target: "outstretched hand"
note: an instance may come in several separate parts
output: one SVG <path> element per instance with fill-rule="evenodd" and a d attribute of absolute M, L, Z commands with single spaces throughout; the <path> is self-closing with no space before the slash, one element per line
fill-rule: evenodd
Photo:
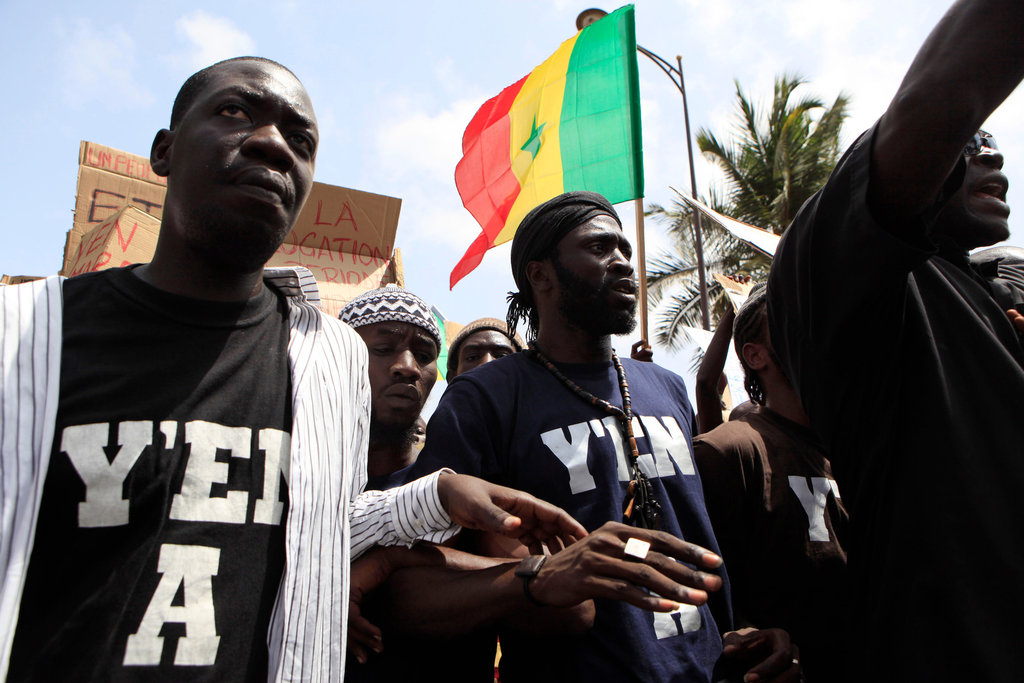
<path fill-rule="evenodd" d="M 746 628 L 726 633 L 723 637 L 723 658 L 735 660 L 737 665 L 744 669 L 754 663 L 743 676 L 744 683 L 766 682 L 773 683 L 796 683 L 802 680 L 802 671 L 798 659 L 798 650 L 791 642 L 787 631 L 776 628 L 765 629 Z"/>
<path fill-rule="evenodd" d="M 448 473 L 444 473 L 438 478 L 437 489 L 442 505 L 455 523 L 466 528 L 493 532 L 517 539 L 534 553 L 541 554 L 543 550 L 542 544 L 557 543 L 556 547 L 569 545 L 586 536 L 588 532 L 563 510 L 524 492 L 494 484 L 472 476 Z"/>
<path fill-rule="evenodd" d="M 714 569 L 722 565 L 721 557 L 701 547 L 681 540 L 665 532 L 637 528 L 614 522 L 608 522 L 581 541 L 550 556 L 530 585 L 530 594 L 542 604 L 560 607 L 571 606 L 591 598 L 606 598 L 624 601 L 647 610 L 669 612 L 679 608 L 680 604 L 700 605 L 707 601 L 709 591 L 717 591 L 722 585 L 721 577 L 700 570 Z M 650 544 L 646 549 L 640 544 L 640 552 L 632 555 L 626 553 L 626 544 L 631 538 Z"/>

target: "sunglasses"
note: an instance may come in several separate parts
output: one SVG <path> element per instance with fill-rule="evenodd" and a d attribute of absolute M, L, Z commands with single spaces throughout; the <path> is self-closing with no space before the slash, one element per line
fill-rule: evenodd
<path fill-rule="evenodd" d="M 967 157 L 972 157 L 980 154 L 983 148 L 998 150 L 996 143 L 992 135 L 982 130 L 980 130 L 973 135 L 971 139 L 964 148 L 963 155 Z"/>

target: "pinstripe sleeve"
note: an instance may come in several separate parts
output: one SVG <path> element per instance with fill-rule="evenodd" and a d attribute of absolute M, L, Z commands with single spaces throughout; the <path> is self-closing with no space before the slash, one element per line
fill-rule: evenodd
<path fill-rule="evenodd" d="M 440 502 L 437 491 L 437 480 L 442 472 L 452 470 L 440 470 L 432 474 L 399 487 L 385 491 L 365 491 L 355 498 L 350 509 L 352 556 L 356 557 L 374 545 L 399 545 L 410 546 L 418 540 L 441 542 L 455 535 L 460 528 L 452 522 Z"/>
<path fill-rule="evenodd" d="M 52 443 L 58 396 L 61 344 L 62 278 L 52 278 L 3 288 L 0 292 L 0 462 L 0 681 L 5 677 L 28 563 L 31 552 L 40 502 Z"/>
<path fill-rule="evenodd" d="M 436 485 L 439 472 L 401 487 L 384 492 L 362 492 L 365 486 L 371 397 L 367 366 L 368 361 L 366 347 L 362 340 L 348 325 L 330 317 L 317 315 L 315 319 L 322 325 L 321 336 L 326 346 L 332 348 L 324 367 L 330 370 L 329 381 L 337 383 L 342 399 L 339 406 L 341 413 L 337 418 L 328 418 L 323 410 L 315 410 L 317 431 L 324 430 L 323 420 L 327 419 L 332 427 L 340 427 L 341 457 L 348 473 L 349 501 L 348 507 L 349 545 L 353 559 L 374 545 L 411 545 L 419 540 L 440 542 L 455 535 L 459 529 L 452 521 L 441 505 Z M 290 481 L 290 495 L 295 483 Z"/>

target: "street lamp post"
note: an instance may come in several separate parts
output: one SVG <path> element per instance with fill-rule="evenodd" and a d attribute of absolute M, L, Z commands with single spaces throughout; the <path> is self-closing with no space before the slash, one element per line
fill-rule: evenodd
<path fill-rule="evenodd" d="M 694 164 L 687 99 L 682 68 L 681 56 L 676 57 L 677 62 L 675 66 L 663 58 L 638 44 L 636 49 L 657 64 L 666 74 L 679 91 L 682 97 L 692 199 L 697 199 Z M 704 263 L 702 237 L 702 223 L 700 211 L 694 209 L 695 250 L 697 259 L 702 326 L 706 330 L 710 330 L 710 322 L 707 286 Z M 581 11 L 576 20 L 577 30 L 581 30 L 607 14 L 604 10 L 594 8 Z"/>

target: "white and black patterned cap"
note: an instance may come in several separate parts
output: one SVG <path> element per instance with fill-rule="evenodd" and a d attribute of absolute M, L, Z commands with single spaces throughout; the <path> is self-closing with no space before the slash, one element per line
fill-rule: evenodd
<path fill-rule="evenodd" d="M 438 349 L 442 348 L 440 330 L 430 308 L 420 297 L 397 285 L 389 284 L 384 287 L 361 294 L 349 302 L 339 313 L 339 319 L 355 328 L 381 322 L 402 322 L 416 325 L 426 330 L 438 344 Z"/>

